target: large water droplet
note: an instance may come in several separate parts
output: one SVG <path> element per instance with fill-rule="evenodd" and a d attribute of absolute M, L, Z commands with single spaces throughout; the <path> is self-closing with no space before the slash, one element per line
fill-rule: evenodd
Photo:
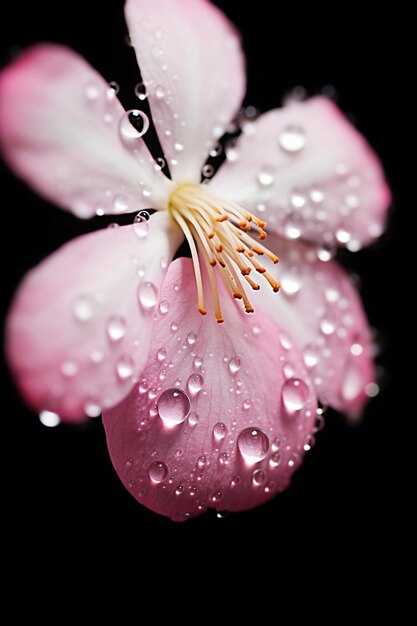
<path fill-rule="evenodd" d="M 306 140 L 304 131 L 301 127 L 293 125 L 289 125 L 279 136 L 279 145 L 285 152 L 290 153 L 297 153 L 301 151 L 304 147 L 306 143 Z"/>
<path fill-rule="evenodd" d="M 237 446 L 242 456 L 247 464 L 252 465 L 263 460 L 267 455 L 269 448 L 269 440 L 266 434 L 261 429 L 251 427 L 242 430 L 237 439 Z"/>
<path fill-rule="evenodd" d="M 138 297 L 139 303 L 143 312 L 146 313 L 152 312 L 157 303 L 157 290 L 153 283 L 149 282 L 144 282 L 139 285 L 137 293 Z"/>
<path fill-rule="evenodd" d="M 227 427 L 224 423 L 220 422 L 219 422 L 214 426 L 213 431 L 213 435 L 214 439 L 218 442 L 222 441 L 225 437 L 227 433 Z"/>
<path fill-rule="evenodd" d="M 280 280 L 281 288 L 283 292 L 286 296 L 291 297 L 295 295 L 300 291 L 301 285 L 301 280 L 298 274 L 291 272 L 287 272 L 282 276 Z"/>
<path fill-rule="evenodd" d="M 201 390 L 204 384 L 204 380 L 202 376 L 199 374 L 192 374 L 188 379 L 187 383 L 187 387 L 190 394 L 193 396 L 197 395 Z"/>
<path fill-rule="evenodd" d="M 309 391 L 308 387 L 304 381 L 297 378 L 291 378 L 284 383 L 282 390 L 282 401 L 289 414 L 291 415 L 300 410 L 306 405 L 309 397 Z"/>
<path fill-rule="evenodd" d="M 120 380 L 123 381 L 127 380 L 133 376 L 134 370 L 134 362 L 131 356 L 125 355 L 120 358 L 117 362 L 116 367 L 116 372 Z"/>
<path fill-rule="evenodd" d="M 235 376 L 240 369 L 241 365 L 239 357 L 235 357 L 231 359 L 230 360 L 228 364 L 228 368 L 231 375 Z"/>
<path fill-rule="evenodd" d="M 145 113 L 137 109 L 133 109 L 124 114 L 119 123 L 119 134 L 122 141 L 130 147 L 134 147 L 145 134 L 148 130 L 150 124 L 149 119 Z"/>
<path fill-rule="evenodd" d="M 117 315 L 113 315 L 115 316 L 110 317 L 107 323 L 106 329 L 109 339 L 113 342 L 117 342 L 121 340 L 125 336 L 126 330 L 126 321 L 123 316 Z"/>
<path fill-rule="evenodd" d="M 188 417 L 190 410 L 190 400 L 186 393 L 176 388 L 171 388 L 164 391 L 159 397 L 157 403 L 158 414 L 166 426 L 170 428 L 182 423 Z"/>
<path fill-rule="evenodd" d="M 149 477 L 153 483 L 158 484 L 162 482 L 167 478 L 168 472 L 167 466 L 161 461 L 156 461 L 149 467 L 148 471 Z"/>
<path fill-rule="evenodd" d="M 92 297 L 87 295 L 83 295 L 76 299 L 73 304 L 73 311 L 74 315 L 78 321 L 84 322 L 89 320 L 92 318 L 94 310 L 94 301 Z"/>

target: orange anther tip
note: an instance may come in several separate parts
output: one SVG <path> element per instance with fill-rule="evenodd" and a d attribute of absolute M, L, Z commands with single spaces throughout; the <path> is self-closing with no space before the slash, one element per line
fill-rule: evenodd
<path fill-rule="evenodd" d="M 261 266 L 261 267 L 256 268 L 256 271 L 260 273 L 261 274 L 265 273 L 266 271 L 266 269 L 265 268 Z"/>
<path fill-rule="evenodd" d="M 252 307 L 245 307 L 245 311 L 248 313 L 254 313 L 254 308 Z"/>
<path fill-rule="evenodd" d="M 243 295 L 237 292 L 235 292 L 234 294 L 233 292 L 233 297 L 236 299 L 242 299 L 243 296 L 241 296 Z"/>
<path fill-rule="evenodd" d="M 216 318 L 217 323 L 219 324 L 224 322 L 224 319 L 222 318 Z"/>
<path fill-rule="evenodd" d="M 240 253 L 244 253 L 245 250 L 243 246 L 238 246 L 236 249 L 236 251 Z"/>
<path fill-rule="evenodd" d="M 255 285 L 252 285 L 252 289 L 255 290 L 259 290 L 260 288 L 261 287 L 257 284 L 253 284 Z"/>
<path fill-rule="evenodd" d="M 241 274 L 244 276 L 246 276 L 250 274 L 251 272 L 251 268 L 244 268 L 241 270 Z"/>
<path fill-rule="evenodd" d="M 223 249 L 222 245 L 217 245 L 216 247 L 216 251 L 220 253 L 224 250 Z"/>
<path fill-rule="evenodd" d="M 209 240 L 210 239 L 214 238 L 215 234 L 214 232 L 210 232 L 208 235 Z"/>
<path fill-rule="evenodd" d="M 203 307 L 198 307 L 198 310 L 200 314 L 204 315 L 208 314 L 207 313 L 206 309 L 202 308 Z"/>
<path fill-rule="evenodd" d="M 274 286 L 273 288 L 273 292 L 276 293 L 280 290 L 280 286 Z"/>
<path fill-rule="evenodd" d="M 214 267 L 216 266 L 216 260 L 214 259 L 212 259 L 209 261 L 211 266 Z"/>

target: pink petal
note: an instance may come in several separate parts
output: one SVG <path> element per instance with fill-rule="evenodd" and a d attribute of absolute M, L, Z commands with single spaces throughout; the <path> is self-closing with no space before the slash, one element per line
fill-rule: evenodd
<path fill-rule="evenodd" d="M 358 295 L 348 276 L 334 261 L 324 262 L 318 260 L 314 250 L 298 242 L 289 242 L 277 237 L 268 237 L 268 244 L 280 255 L 280 264 L 268 268 L 271 274 L 281 282 L 280 294 L 275 294 L 264 288 L 251 298 L 256 311 L 258 306 L 271 315 L 287 332 L 292 342 L 303 354 L 304 360 L 321 402 L 354 416 L 360 413 L 374 389 L 374 371 L 370 330 Z"/>
<path fill-rule="evenodd" d="M 135 498 L 153 510 L 178 520 L 197 515 L 208 508 L 235 511 L 256 507 L 286 487 L 304 452 L 304 446 L 311 442 L 316 405 L 314 392 L 300 354 L 283 341 L 278 327 L 263 312 L 251 317 L 242 313 L 223 290 L 221 294 L 225 323 L 219 326 L 210 313 L 203 318 L 197 311 L 194 279 L 190 259 L 178 259 L 171 264 L 160 294 L 171 305 L 165 315 L 158 314 L 153 330 L 151 351 L 139 384 L 124 402 L 103 414 L 111 458 L 120 478 Z M 292 369 L 289 378 L 287 368 L 290 363 Z"/>
<path fill-rule="evenodd" d="M 385 182 L 382 168 L 375 154 L 365 140 L 329 99 L 316 97 L 301 103 L 293 103 L 282 109 L 270 111 L 261 117 L 249 127 L 250 132 L 244 133 L 229 154 L 232 158 L 224 165 L 211 183 L 213 190 L 228 196 L 246 208 L 260 212 L 263 219 L 267 219 L 269 230 L 290 239 L 300 238 L 317 243 L 344 245 L 355 251 L 380 235 L 384 227 L 387 208 L 390 202 L 390 192 Z"/>
<path fill-rule="evenodd" d="M 0 146 L 6 158 L 18 174 L 39 193 L 51 201 L 83 218 L 104 213 L 108 214 L 135 211 L 148 207 L 163 208 L 171 185 L 160 171 L 155 171 L 154 163 L 142 138 L 122 142 L 119 125 L 123 119 L 132 130 L 133 128 L 126 119 L 124 110 L 107 83 L 75 52 L 60 46 L 47 44 L 34 47 L 24 53 L 0 75 Z"/>
<path fill-rule="evenodd" d="M 244 60 L 238 35 L 220 10 L 206 0 L 128 0 L 126 4 L 126 18 L 142 75 L 145 82 L 158 135 L 174 180 L 179 181 L 200 182 L 201 168 L 208 156 L 209 151 L 223 133 L 240 106 L 245 90 Z"/>
<path fill-rule="evenodd" d="M 92 416 L 99 414 L 102 408 L 118 403 L 129 391 L 146 361 L 153 317 L 159 289 L 168 262 L 180 244 L 181 237 L 166 213 L 160 212 L 151 217 L 149 236 L 131 226 L 103 230 L 86 235 L 66 244 L 27 275 L 17 293 L 9 315 L 7 333 L 7 353 L 19 387 L 30 405 L 36 409 L 46 409 L 56 412 L 64 419 L 77 420 L 86 414 Z"/>

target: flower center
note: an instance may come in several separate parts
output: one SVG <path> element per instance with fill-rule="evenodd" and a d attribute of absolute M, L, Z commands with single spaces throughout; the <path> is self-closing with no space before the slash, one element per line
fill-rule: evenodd
<path fill-rule="evenodd" d="M 216 320 L 220 323 L 224 321 L 220 306 L 217 282 L 219 275 L 233 298 L 240 299 L 247 313 L 253 313 L 254 309 L 245 291 L 248 285 L 255 290 L 260 290 L 260 285 L 249 276 L 254 269 L 269 283 L 274 292 L 278 292 L 280 285 L 255 258 L 265 255 L 278 264 L 279 258 L 258 241 L 266 238 L 265 227 L 266 223 L 234 203 L 211 192 L 206 186 L 183 183 L 176 187 L 170 195 L 168 203 L 168 209 L 173 219 L 184 233 L 190 248 L 196 281 L 198 298 L 198 310 L 203 316 L 207 313 L 204 302 L 204 294 L 200 262 L 204 262 L 209 278 Z M 257 230 L 257 240 L 250 234 L 252 230 Z"/>

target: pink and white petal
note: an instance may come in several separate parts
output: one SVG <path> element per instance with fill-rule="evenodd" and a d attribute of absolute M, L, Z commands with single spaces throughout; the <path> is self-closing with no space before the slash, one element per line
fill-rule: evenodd
<path fill-rule="evenodd" d="M 167 265 L 181 242 L 181 232 L 174 226 L 166 212 L 160 212 L 151 217 L 147 238 L 144 230 L 138 231 L 132 226 L 104 230 L 86 235 L 66 244 L 27 275 L 15 296 L 7 322 L 7 352 L 9 361 L 19 387 L 27 401 L 34 409 L 55 411 L 65 420 L 76 421 L 86 415 L 93 416 L 100 413 L 102 408 L 115 404 L 127 395 L 146 361 L 155 308 L 158 301 L 158 293 Z"/>
<path fill-rule="evenodd" d="M 294 471 L 299 465 L 314 428 L 316 401 L 314 390 L 299 352 L 282 341 L 278 326 L 263 312 L 251 317 L 243 314 L 226 293 L 221 293 L 225 324 L 217 325 L 213 315 L 201 316 L 196 310 L 196 289 L 190 260 L 181 258 L 172 263 L 161 290 L 161 297 L 170 304 L 168 312 L 158 314 L 153 330 L 151 351 L 139 384 L 120 405 L 104 412 L 103 416 L 111 458 L 119 477 L 135 498 L 152 510 L 180 521 L 199 514 L 208 508 L 237 511 L 254 507 L 266 501 L 287 486 Z"/>
<path fill-rule="evenodd" d="M 375 376 L 370 328 L 357 292 L 347 274 L 335 261 L 323 262 L 318 259 L 314 250 L 298 242 L 289 242 L 277 237 L 269 237 L 268 241 L 271 248 L 279 254 L 281 259 L 278 266 L 269 267 L 270 273 L 281 282 L 280 294 L 273 294 L 267 288 L 255 293 L 252 299 L 255 310 L 259 307 L 273 317 L 287 332 L 292 342 L 303 354 L 304 361 L 321 402 L 356 417 L 360 414 L 373 391 Z"/>
<path fill-rule="evenodd" d="M 123 119 L 128 127 L 133 128 L 125 117 L 125 112 L 112 89 L 78 54 L 62 46 L 47 44 L 35 46 L 26 51 L 0 74 L 0 147 L 6 159 L 19 176 L 47 199 L 83 218 L 87 218 L 97 214 L 110 214 L 136 211 L 150 206 L 164 208 L 171 184 L 156 167 L 142 138 L 122 141 L 123 133 L 119 133 L 119 125 Z"/>
<path fill-rule="evenodd" d="M 378 237 L 384 229 L 387 208 L 390 202 L 390 194 L 380 162 L 364 138 L 343 115 L 334 103 L 324 97 L 316 97 L 301 103 L 292 103 L 284 108 L 270 111 L 249 126 L 250 133 L 243 133 L 230 153 L 234 157 L 225 163 L 210 184 L 214 191 L 228 196 L 246 208 L 259 212 L 268 222 L 268 229 L 289 239 L 301 238 L 317 244 L 342 245 L 354 251 Z"/>
<path fill-rule="evenodd" d="M 234 28 L 221 11 L 207 0 L 128 0 L 126 4 L 126 18 L 132 43 L 135 48 L 141 72 L 146 85 L 154 120 L 160 141 L 169 165 L 173 180 L 199 183 L 201 176 L 201 169 L 207 158 L 210 149 L 216 144 L 240 106 L 244 95 L 245 87 L 244 59 L 239 38 Z"/>

